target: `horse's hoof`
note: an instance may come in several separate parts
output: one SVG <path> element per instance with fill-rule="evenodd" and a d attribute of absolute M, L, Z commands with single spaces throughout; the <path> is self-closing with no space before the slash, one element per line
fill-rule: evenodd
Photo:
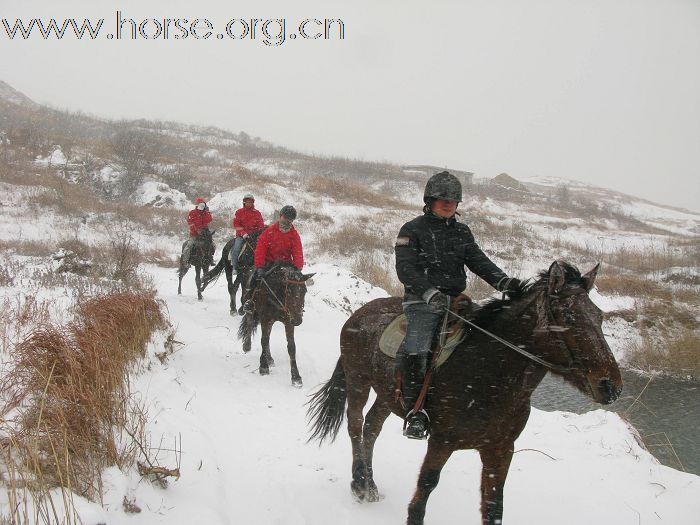
<path fill-rule="evenodd" d="M 230 316 L 235 317 L 239 314 L 238 313 L 235 309 L 232 309 L 230 312 Z"/>
<path fill-rule="evenodd" d="M 269 375 L 269 368 L 262 368 L 262 366 L 259 370 L 259 374 L 262 375 Z"/>
<path fill-rule="evenodd" d="M 198 297 L 198 300 L 201 301 L 203 300 L 203 297 Z"/>
<path fill-rule="evenodd" d="M 303 387 L 303 383 L 301 378 L 297 379 L 292 379 L 292 386 L 296 388 L 300 388 Z"/>

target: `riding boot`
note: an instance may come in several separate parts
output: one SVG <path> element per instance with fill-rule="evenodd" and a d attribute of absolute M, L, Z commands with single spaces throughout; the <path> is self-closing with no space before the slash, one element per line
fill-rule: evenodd
<path fill-rule="evenodd" d="M 428 356 L 424 354 L 406 354 L 404 353 L 400 355 L 400 362 L 402 389 L 405 408 L 407 412 L 405 418 L 403 434 L 407 437 L 413 439 L 426 439 L 429 432 L 429 418 L 427 413 L 422 409 L 415 413 L 414 412 L 415 405 L 423 385 L 424 380 L 427 369 Z"/>

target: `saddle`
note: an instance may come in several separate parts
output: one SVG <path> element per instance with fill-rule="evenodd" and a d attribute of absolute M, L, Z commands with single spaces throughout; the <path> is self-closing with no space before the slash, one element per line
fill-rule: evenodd
<path fill-rule="evenodd" d="M 445 363 L 459 343 L 465 339 L 469 331 L 468 326 L 460 318 L 449 316 L 444 336 L 438 333 L 433 344 L 431 368 L 435 369 Z M 405 314 L 401 313 L 386 327 L 379 340 L 379 348 L 381 352 L 393 359 L 397 354 L 406 334 L 407 323 Z M 466 295 L 462 294 L 454 299 L 450 310 L 460 316 L 467 318 L 472 317 L 479 307 Z M 441 348 L 440 341 L 445 341 Z"/>

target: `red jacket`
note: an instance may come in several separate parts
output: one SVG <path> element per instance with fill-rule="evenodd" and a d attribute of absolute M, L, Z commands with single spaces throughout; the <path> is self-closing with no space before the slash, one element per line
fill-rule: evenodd
<path fill-rule="evenodd" d="M 236 236 L 241 237 L 245 234 L 252 234 L 262 230 L 265 228 L 263 218 L 260 212 L 254 208 L 248 209 L 244 207 L 237 210 L 231 225 L 236 229 Z"/>
<path fill-rule="evenodd" d="M 212 220 L 212 214 L 207 210 L 200 210 L 196 208 L 189 212 L 187 219 L 187 223 L 190 228 L 190 235 L 194 237 L 198 237 L 198 230 L 201 229 L 206 228 Z"/>
<path fill-rule="evenodd" d="M 278 262 L 290 262 L 300 271 L 303 267 L 304 261 L 301 241 L 298 233 L 292 225 L 289 232 L 282 232 L 279 228 L 279 223 L 275 223 L 264 231 L 258 239 L 254 257 L 254 263 L 257 268 L 263 268 L 267 263 Z"/>

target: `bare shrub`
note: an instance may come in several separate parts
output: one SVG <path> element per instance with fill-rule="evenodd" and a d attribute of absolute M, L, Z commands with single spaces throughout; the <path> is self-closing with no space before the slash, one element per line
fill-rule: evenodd
<path fill-rule="evenodd" d="M 383 289 L 392 296 L 403 296 L 403 285 L 399 282 L 392 264 L 383 260 L 374 253 L 366 252 L 360 252 L 353 260 L 351 267 L 352 272 L 356 275 L 372 285 Z"/>
<path fill-rule="evenodd" d="M 167 323 L 161 311 L 161 305 L 147 294 L 114 294 L 93 299 L 77 304 L 74 322 L 62 326 L 46 323 L 32 331 L 11 349 L 12 369 L 3 379 L 0 389 L 4 402 L 3 415 L 15 408 L 14 416 L 5 429 L 10 437 L 17 469 L 27 473 L 26 479 L 31 481 L 30 491 L 43 491 L 51 487 L 65 487 L 94 501 L 101 496 L 101 472 L 109 465 L 128 466 L 134 461 L 134 445 L 120 448 L 115 440 L 115 428 L 134 434 L 134 408 L 129 391 L 128 374 L 144 355 L 147 344 L 155 330 L 166 328 Z"/>

